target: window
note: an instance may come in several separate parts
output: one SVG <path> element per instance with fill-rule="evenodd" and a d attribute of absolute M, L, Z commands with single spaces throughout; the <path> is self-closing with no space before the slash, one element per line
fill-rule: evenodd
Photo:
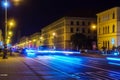
<path fill-rule="evenodd" d="M 70 28 L 70 32 L 73 33 L 73 28 Z"/>
<path fill-rule="evenodd" d="M 101 18 L 99 18 L 99 24 L 101 22 Z"/>
<path fill-rule="evenodd" d="M 99 35 L 101 32 L 100 27 L 99 29 Z"/>
<path fill-rule="evenodd" d="M 108 50 L 109 48 L 109 40 L 108 42 Z"/>
<path fill-rule="evenodd" d="M 104 33 L 104 26 L 103 28 L 103 35 Z"/>
<path fill-rule="evenodd" d="M 107 27 L 105 27 L 105 33 L 107 33 Z"/>
<path fill-rule="evenodd" d="M 71 25 L 74 25 L 74 23 L 75 22 L 71 21 Z"/>
<path fill-rule="evenodd" d="M 84 20 L 82 23 L 83 27 L 85 24 Z"/>
<path fill-rule="evenodd" d="M 79 28 L 76 28 L 76 32 L 80 31 L 79 30 Z"/>
<path fill-rule="evenodd" d="M 90 33 L 90 27 L 88 30 L 88 33 Z"/>
<path fill-rule="evenodd" d="M 108 27 L 108 34 L 109 32 L 109 25 Z"/>
<path fill-rule="evenodd" d="M 112 18 L 113 19 L 115 19 L 115 13 L 113 13 Z"/>
<path fill-rule="evenodd" d="M 103 42 L 103 47 L 104 45 L 104 40 Z"/>
<path fill-rule="evenodd" d="M 113 32 L 112 30 L 113 34 L 115 31 L 115 25 L 114 24 L 112 28 Z"/>
<path fill-rule="evenodd" d="M 79 25 L 79 21 L 77 21 L 76 24 Z"/>
<path fill-rule="evenodd" d="M 85 33 L 85 29 L 83 27 L 82 29 L 82 33 Z"/>
<path fill-rule="evenodd" d="M 92 22 L 88 22 L 88 25 L 92 24 L 90 23 Z"/>

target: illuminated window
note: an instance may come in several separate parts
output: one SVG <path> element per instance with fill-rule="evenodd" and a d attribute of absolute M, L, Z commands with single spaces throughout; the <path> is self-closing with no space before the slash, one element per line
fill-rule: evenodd
<path fill-rule="evenodd" d="M 112 30 L 113 34 L 115 31 L 115 25 L 114 24 L 112 28 L 113 32 Z"/>

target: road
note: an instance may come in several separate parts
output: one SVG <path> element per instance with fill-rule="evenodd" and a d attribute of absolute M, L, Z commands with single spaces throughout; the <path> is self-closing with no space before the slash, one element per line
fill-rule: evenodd
<path fill-rule="evenodd" d="M 78 56 L 67 56 L 51 55 L 47 55 L 45 56 L 39 56 L 31 58 L 32 57 L 22 57 L 20 56 L 10 57 L 7 59 L 1 59 L 0 57 L 0 80 L 120 80 L 120 65 L 116 65 L 114 62 L 109 62 L 111 61 L 106 60 L 106 58 L 97 58 Z M 119 64 L 120 62 L 117 62 L 117 64 Z"/>

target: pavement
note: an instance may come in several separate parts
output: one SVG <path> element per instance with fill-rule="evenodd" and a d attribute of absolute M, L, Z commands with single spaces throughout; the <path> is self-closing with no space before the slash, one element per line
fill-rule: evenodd
<path fill-rule="evenodd" d="M 24 57 L 20 57 L 18 53 L 13 53 L 13 56 L 10 56 L 8 52 L 8 58 L 7 59 L 3 59 L 1 54 L 0 59 L 0 80 L 39 80 L 37 76 L 36 78 L 36 75 L 23 63 L 24 59 Z"/>

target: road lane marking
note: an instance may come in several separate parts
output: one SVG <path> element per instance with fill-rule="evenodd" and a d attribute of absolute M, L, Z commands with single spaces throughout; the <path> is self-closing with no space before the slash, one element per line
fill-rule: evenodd
<path fill-rule="evenodd" d="M 110 70 L 105 69 L 97 67 L 84 64 L 80 63 L 81 64 L 71 62 L 69 61 L 65 61 L 57 58 L 57 60 L 60 60 L 66 62 L 73 63 L 74 64 L 86 66 L 92 68 L 98 69 L 104 71 L 110 72 L 118 74 L 120 74 L 119 72 L 117 72 Z"/>
<path fill-rule="evenodd" d="M 102 76 L 90 74 L 88 74 L 89 72 L 87 73 L 86 71 L 86 73 L 89 77 L 88 78 L 96 79 L 99 78 L 100 80 L 103 79 L 101 80 L 105 79 L 103 80 L 114 79 L 108 76 Z M 71 74 L 71 76 L 76 77 L 74 78 L 80 79 L 82 77 L 74 74 Z M 63 61 L 64 60 L 59 60 L 59 61 Z M 91 72 L 91 73 L 95 73 L 93 72 Z M 38 58 L 37 61 L 39 60 Z M 67 62 L 68 61 L 66 61 L 66 62 Z M 51 63 L 52 63 L 52 62 L 51 61 Z M 69 63 L 70 63 L 70 62 L 69 61 Z M 58 70 L 58 69 L 57 68 L 57 70 Z M 67 74 L 68 74 L 68 73 L 67 72 Z M 64 62 L 65 62 L 65 61 L 64 61 Z"/>
<path fill-rule="evenodd" d="M 72 78 L 77 78 L 75 77 L 74 77 L 67 73 L 57 69 L 48 65 L 44 63 L 40 62 L 37 60 L 30 58 L 31 59 L 36 62 L 44 65 L 54 70 L 66 75 Z"/>
<path fill-rule="evenodd" d="M 9 76 L 7 75 L 9 74 L 0 74 L 0 76 L 5 77 Z"/>
<path fill-rule="evenodd" d="M 118 72 L 117 72 L 110 70 L 105 69 L 93 66 L 82 64 L 81 63 L 79 64 L 68 61 L 65 61 L 57 58 L 57 60 L 58 60 L 71 63 L 79 65 L 86 66 L 91 68 L 98 69 L 102 71 L 111 72 L 112 73 L 119 74 L 120 76 L 120 73 Z M 112 77 L 106 76 L 107 77 L 112 79 Z"/>

